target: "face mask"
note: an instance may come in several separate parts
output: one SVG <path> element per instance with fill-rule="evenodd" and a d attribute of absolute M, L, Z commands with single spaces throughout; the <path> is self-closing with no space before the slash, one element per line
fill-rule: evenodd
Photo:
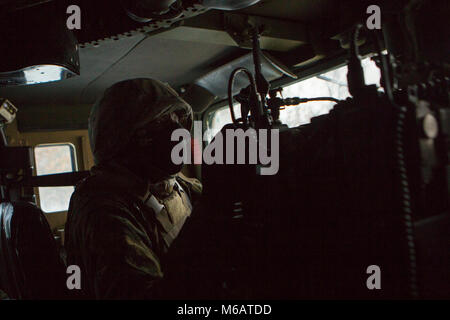
<path fill-rule="evenodd" d="M 168 124 L 159 130 L 153 136 L 150 143 L 144 147 L 140 147 L 139 153 L 142 160 L 143 172 L 149 178 L 151 178 L 152 172 L 145 172 L 148 171 L 152 171 L 151 167 L 155 167 L 161 171 L 161 174 L 168 176 L 178 173 L 182 168 L 183 164 L 177 165 L 174 164 L 171 158 L 172 149 L 180 142 L 176 141 L 171 141 L 171 137 L 174 130 L 183 128 L 179 123 L 173 122 L 169 122 Z"/>

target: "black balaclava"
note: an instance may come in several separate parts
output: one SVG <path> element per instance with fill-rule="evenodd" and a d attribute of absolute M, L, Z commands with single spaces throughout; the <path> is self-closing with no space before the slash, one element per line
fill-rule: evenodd
<path fill-rule="evenodd" d="M 172 148 L 179 142 L 172 142 L 171 137 L 173 130 L 181 128 L 191 130 L 193 118 L 192 109 L 170 86 L 154 79 L 133 79 L 117 83 L 105 91 L 104 95 L 93 106 L 89 120 L 89 137 L 96 165 L 106 164 L 112 161 L 126 166 L 136 174 L 152 182 L 157 181 L 181 171 L 181 165 L 174 165 L 171 159 Z"/>

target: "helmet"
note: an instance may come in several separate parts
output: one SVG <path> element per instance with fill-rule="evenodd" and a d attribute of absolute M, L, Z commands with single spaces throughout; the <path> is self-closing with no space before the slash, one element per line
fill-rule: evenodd
<path fill-rule="evenodd" d="M 89 119 L 89 139 L 96 164 L 104 163 L 121 156 L 130 148 L 147 147 L 161 148 L 162 145 L 166 149 L 171 143 L 169 130 L 180 128 L 191 129 L 193 118 L 192 108 L 168 85 L 153 79 L 141 78 L 122 81 L 115 84 L 106 90 L 102 97 L 93 105 Z M 154 144 L 158 137 L 165 140 Z M 152 154 L 157 154 L 158 150 L 153 150 Z M 166 153 L 168 150 L 159 150 Z"/>

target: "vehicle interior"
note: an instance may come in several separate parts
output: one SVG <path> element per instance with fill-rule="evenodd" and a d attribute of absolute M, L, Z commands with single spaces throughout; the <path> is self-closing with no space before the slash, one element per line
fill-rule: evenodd
<path fill-rule="evenodd" d="M 203 185 L 202 210 L 225 220 L 223 230 L 204 240 L 215 244 L 213 252 L 203 253 L 204 264 L 192 266 L 191 273 L 212 274 L 203 270 L 218 269 L 210 286 L 187 285 L 178 293 L 181 298 L 212 297 L 230 299 L 450 299 L 450 160 L 450 52 L 448 18 L 450 3 L 444 0 L 358 1 L 315 0 L 121 0 L 112 1 L 0 0 L 0 93 L 2 141 L 0 163 L 1 200 L 0 207 L 0 290 L 10 299 L 65 299 L 64 231 L 71 194 L 94 165 L 88 134 L 88 120 L 92 105 L 110 85 L 126 79 L 153 78 L 169 84 L 192 106 L 195 120 L 201 123 L 200 136 L 193 135 L 193 152 L 202 152 L 226 128 L 279 129 L 279 169 L 275 175 L 260 175 L 261 165 L 187 163 L 181 173 L 200 180 Z M 369 266 L 380 266 L 382 290 L 368 289 Z M 196 256 L 190 239 L 180 246 L 181 256 Z"/>

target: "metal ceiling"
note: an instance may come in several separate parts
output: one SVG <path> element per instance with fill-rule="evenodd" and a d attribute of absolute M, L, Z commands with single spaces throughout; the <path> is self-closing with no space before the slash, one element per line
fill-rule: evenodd
<path fill-rule="evenodd" d="M 20 108 L 21 105 L 57 105 L 64 106 L 90 104 L 109 86 L 118 81 L 138 77 L 153 77 L 169 83 L 176 88 L 191 83 L 220 66 L 246 54 L 249 50 L 239 47 L 237 41 L 228 35 L 220 21 L 214 20 L 218 13 L 212 12 L 208 21 L 208 13 L 186 20 L 183 25 L 167 29 L 157 34 L 132 32 L 113 39 L 109 39 L 80 48 L 81 75 L 64 81 L 28 86 L 5 87 L 0 89 L 0 96 L 8 98 Z M 274 28 L 268 30 L 274 34 L 272 41 L 281 36 L 280 45 L 306 46 L 310 36 L 304 32 L 315 26 L 314 22 L 330 20 L 339 2 L 334 0 L 264 0 L 258 4 L 241 12 L 246 14 L 273 19 Z M 274 42 L 266 41 L 266 45 L 274 47 Z"/>

